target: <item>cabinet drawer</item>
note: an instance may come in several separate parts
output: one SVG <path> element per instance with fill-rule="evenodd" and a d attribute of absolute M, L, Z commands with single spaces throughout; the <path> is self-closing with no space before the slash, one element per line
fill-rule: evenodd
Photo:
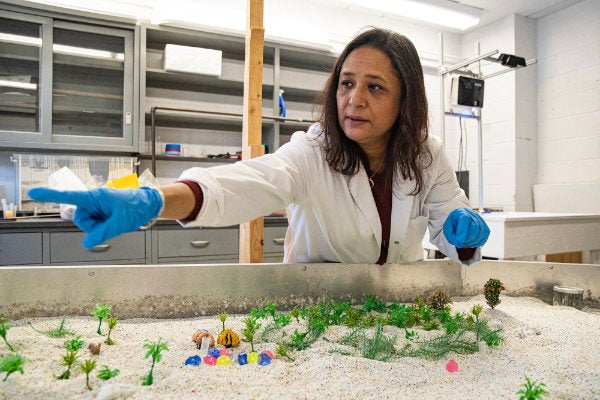
<path fill-rule="evenodd" d="M 158 258 L 177 257 L 187 257 L 213 255 L 226 255 L 237 254 L 239 250 L 239 236 L 238 229 L 232 228 L 224 229 L 189 229 L 167 230 L 158 230 Z"/>
<path fill-rule="evenodd" d="M 284 249 L 284 241 L 287 229 L 287 226 L 276 227 L 264 227 L 264 239 L 263 243 L 264 245 L 264 253 L 270 253 L 274 252 L 283 253 Z"/>
<path fill-rule="evenodd" d="M 0 234 L 0 265 L 17 265 L 42 264 L 42 232 L 32 232 L 30 233 L 6 233 Z"/>
<path fill-rule="evenodd" d="M 145 232 L 137 231 L 120 236 L 109 241 L 102 245 L 97 246 L 89 250 L 82 247 L 82 241 L 85 235 L 83 232 L 50 232 L 50 263 L 98 262 L 115 260 L 126 261 L 138 259 L 140 262 L 145 263 L 145 254 L 146 250 L 145 241 Z"/>

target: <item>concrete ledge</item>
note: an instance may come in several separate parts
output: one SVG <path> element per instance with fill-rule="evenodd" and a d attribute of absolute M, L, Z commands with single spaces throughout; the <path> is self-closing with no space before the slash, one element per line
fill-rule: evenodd
<path fill-rule="evenodd" d="M 115 315 L 121 318 L 152 317 L 159 318 L 183 318 L 204 315 L 214 315 L 224 311 L 231 313 L 245 313 L 267 301 L 277 303 L 282 310 L 326 299 L 345 300 L 355 303 L 363 302 L 365 295 L 373 294 L 386 301 L 412 302 L 417 295 L 426 296 L 434 290 L 446 290 L 451 296 L 480 294 L 486 280 L 492 277 L 500 279 L 507 289 L 503 294 L 552 298 L 552 287 L 556 285 L 577 286 L 585 289 L 585 298 L 593 302 L 600 302 L 600 265 L 538 263 L 485 260 L 467 269 L 465 281 L 461 281 L 461 266 L 446 260 L 428 260 L 409 264 L 390 264 L 382 266 L 370 264 L 244 264 L 128 266 L 0 267 L 0 313 L 12 319 L 30 317 L 72 315 L 90 315 L 96 303 L 111 304 Z"/>

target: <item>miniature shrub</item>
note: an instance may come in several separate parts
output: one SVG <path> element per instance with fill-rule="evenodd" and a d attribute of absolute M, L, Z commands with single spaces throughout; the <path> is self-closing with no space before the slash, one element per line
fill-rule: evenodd
<path fill-rule="evenodd" d="M 501 302 L 500 298 L 500 292 L 505 289 L 501 281 L 494 278 L 490 278 L 484 286 L 484 296 L 488 305 L 493 309 L 495 307 Z"/>

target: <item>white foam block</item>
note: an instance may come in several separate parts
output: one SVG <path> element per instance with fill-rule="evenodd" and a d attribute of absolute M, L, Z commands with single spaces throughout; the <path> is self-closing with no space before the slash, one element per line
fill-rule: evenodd
<path fill-rule="evenodd" d="M 164 55 L 164 67 L 165 71 L 182 72 L 199 74 L 217 76 L 221 76 L 222 56 L 222 51 L 217 50 L 193 47 L 170 44 L 166 44 Z"/>

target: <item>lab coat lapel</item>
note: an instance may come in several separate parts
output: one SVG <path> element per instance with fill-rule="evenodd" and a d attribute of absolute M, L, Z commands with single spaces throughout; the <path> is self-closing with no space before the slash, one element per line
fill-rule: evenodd
<path fill-rule="evenodd" d="M 358 173 L 351 176 L 348 183 L 350 192 L 358 208 L 369 225 L 379 244 L 381 244 L 381 223 L 377 209 L 365 170 L 362 168 Z"/>
<path fill-rule="evenodd" d="M 415 186 L 415 181 L 403 181 L 399 187 L 395 184 L 392 200 L 391 227 L 390 230 L 390 244 L 388 254 L 388 258 L 392 257 L 396 259 L 398 255 L 404 248 L 409 222 L 414 214 L 413 209 L 415 205 L 415 196 L 410 194 Z"/>

